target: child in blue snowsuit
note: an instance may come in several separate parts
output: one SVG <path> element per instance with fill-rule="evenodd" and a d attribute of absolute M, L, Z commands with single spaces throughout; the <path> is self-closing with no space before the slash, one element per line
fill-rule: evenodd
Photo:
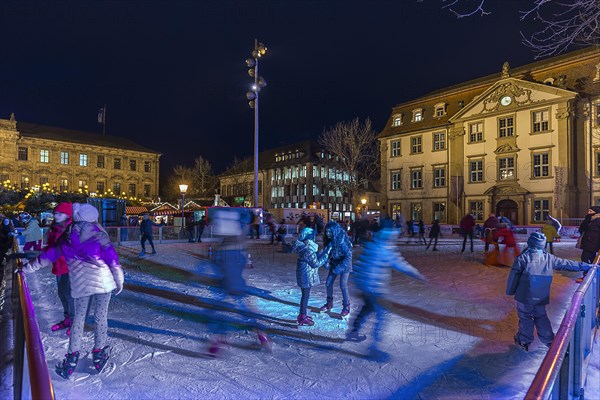
<path fill-rule="evenodd" d="M 514 338 L 515 343 L 527 351 L 530 343 L 534 340 L 534 324 L 540 340 L 549 348 L 554 338 L 554 333 L 546 311 L 546 306 L 549 302 L 550 291 L 554 270 L 587 271 L 592 265 L 582 262 L 578 262 L 559 258 L 546 252 L 544 248 L 546 243 L 545 235 L 539 232 L 533 232 L 528 239 L 527 247 L 523 252 L 514 262 L 508 280 L 506 290 L 506 295 L 513 295 L 517 303 L 517 311 L 519 319 L 519 329 Z"/>
<path fill-rule="evenodd" d="M 387 291 L 392 268 L 414 278 L 424 281 L 426 280 L 414 267 L 404 260 L 397 250 L 398 231 L 393 229 L 390 220 L 385 220 L 381 222 L 384 228 L 376 234 L 373 241 L 366 244 L 362 253 L 354 265 L 353 280 L 361 293 L 364 304 L 357 317 L 353 322 L 351 330 L 347 334 L 347 340 L 361 341 L 367 337 L 358 333 L 371 312 L 376 312 L 376 318 L 373 335 L 374 341 L 370 348 L 369 356 L 379 362 L 384 362 L 389 359 L 389 355 L 378 348 L 378 344 L 382 339 L 385 316 L 385 307 L 380 303 Z"/>
<path fill-rule="evenodd" d="M 310 228 L 304 228 L 300 233 L 297 240 L 293 245 L 293 251 L 298 253 L 296 276 L 298 285 L 301 289 L 301 293 L 300 312 L 297 321 L 299 325 L 306 325 L 313 326 L 314 322 L 311 317 L 307 315 L 307 309 L 311 287 L 320 283 L 320 279 L 318 273 L 318 268 L 326 264 L 328 260 L 330 248 L 318 253 L 318 244 L 313 241 L 314 234 L 314 230 Z"/>

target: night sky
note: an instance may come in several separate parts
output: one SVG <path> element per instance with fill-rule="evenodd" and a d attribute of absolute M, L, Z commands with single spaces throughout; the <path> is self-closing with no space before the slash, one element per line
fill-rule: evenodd
<path fill-rule="evenodd" d="M 126 137 L 163 153 L 161 175 L 165 179 L 175 164 L 191 165 L 197 155 L 205 156 L 219 172 L 234 158 L 253 155 L 253 114 L 244 95 L 251 82 L 244 60 L 250 57 L 255 37 L 267 45 L 269 54 L 261 61 L 260 74 L 268 83 L 260 97 L 261 150 L 320 136 L 323 129 L 345 120 L 370 117 L 376 130 L 381 130 L 393 106 L 436 89 L 500 71 L 503 62 L 508 60 L 513 67 L 534 61 L 533 52 L 522 45 L 519 31 L 533 28 L 519 21 L 519 12 L 529 1 L 487 0 L 490 16 L 457 19 L 442 7 L 442 0 L 350 1 L 228 1 L 26 2 L 0 1 L 0 118 L 8 118 L 12 111 L 18 120 L 67 128 L 102 132 L 97 122 L 97 109 L 107 103 L 107 133 Z"/>

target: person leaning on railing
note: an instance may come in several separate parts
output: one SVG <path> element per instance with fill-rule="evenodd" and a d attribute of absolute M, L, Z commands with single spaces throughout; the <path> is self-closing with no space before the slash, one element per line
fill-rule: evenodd
<path fill-rule="evenodd" d="M 519 319 L 519 329 L 514 338 L 515 343 L 520 346 L 526 351 L 534 338 L 534 325 L 536 329 L 538 337 L 549 348 L 554 338 L 554 333 L 546 311 L 546 305 L 549 304 L 550 291 L 554 270 L 587 271 L 593 266 L 584 262 L 578 262 L 559 258 L 545 251 L 546 238 L 541 232 L 533 232 L 528 239 L 527 247 L 520 256 L 518 256 L 513 264 L 507 283 L 506 290 L 506 295 L 513 295 L 517 303 L 517 311 Z"/>

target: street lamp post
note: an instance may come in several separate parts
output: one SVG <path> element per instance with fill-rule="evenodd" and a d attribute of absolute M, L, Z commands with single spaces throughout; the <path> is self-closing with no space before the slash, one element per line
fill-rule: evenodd
<path fill-rule="evenodd" d="M 249 101 L 249 106 L 254 109 L 255 124 L 254 135 L 254 185 L 253 198 L 254 208 L 258 207 L 258 159 L 259 137 L 259 91 L 266 86 L 266 82 L 263 78 L 259 76 L 258 71 L 259 58 L 266 54 L 267 47 L 263 43 L 259 43 L 257 39 L 255 39 L 255 46 L 252 54 L 252 58 L 247 59 L 246 63 L 249 68 L 248 73 L 250 76 L 254 78 L 254 83 L 251 88 L 251 91 L 247 92 L 246 95 Z"/>
<path fill-rule="evenodd" d="M 366 214 L 366 206 L 367 200 L 366 198 L 362 198 L 361 201 L 362 207 L 361 211 L 361 215 L 364 217 Z"/>
<path fill-rule="evenodd" d="M 187 191 L 188 187 L 188 185 L 184 184 L 180 184 L 179 186 L 181 194 L 182 194 L 182 208 L 181 206 L 182 214 L 182 232 L 185 227 L 184 207 L 185 195 Z"/>

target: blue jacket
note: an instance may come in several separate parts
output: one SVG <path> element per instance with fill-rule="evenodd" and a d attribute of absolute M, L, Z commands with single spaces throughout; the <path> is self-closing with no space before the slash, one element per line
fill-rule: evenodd
<path fill-rule="evenodd" d="M 352 243 L 348 235 L 338 223 L 334 221 L 327 222 L 325 229 L 325 233 L 324 244 L 326 248 L 330 249 L 330 270 L 336 275 L 353 271 L 352 270 Z M 331 231 L 332 239 L 327 236 L 327 231 Z"/>
<path fill-rule="evenodd" d="M 384 228 L 376 234 L 373 241 L 365 244 L 364 249 L 355 264 L 352 276 L 356 286 L 361 292 L 374 296 L 380 296 L 386 293 L 389 284 L 392 268 L 411 277 L 424 281 L 426 280 L 420 273 L 401 256 L 397 249 L 398 231 L 391 228 Z"/>
<path fill-rule="evenodd" d="M 507 282 L 506 295 L 514 295 L 515 300 L 522 303 L 530 305 L 545 305 L 549 303 L 550 290 L 553 276 L 553 269 L 557 270 L 584 271 L 589 269 L 590 265 L 586 263 L 563 259 L 557 257 L 544 251 L 540 251 L 531 249 L 526 249 L 514 262 Z"/>
<path fill-rule="evenodd" d="M 296 272 L 297 284 L 300 288 L 310 288 L 320 283 L 318 268 L 327 263 L 329 255 L 327 250 L 317 253 L 314 249 L 308 246 L 302 241 L 296 241 L 293 245 L 293 249 L 298 255 Z M 311 242 L 315 245 L 317 243 Z"/>

